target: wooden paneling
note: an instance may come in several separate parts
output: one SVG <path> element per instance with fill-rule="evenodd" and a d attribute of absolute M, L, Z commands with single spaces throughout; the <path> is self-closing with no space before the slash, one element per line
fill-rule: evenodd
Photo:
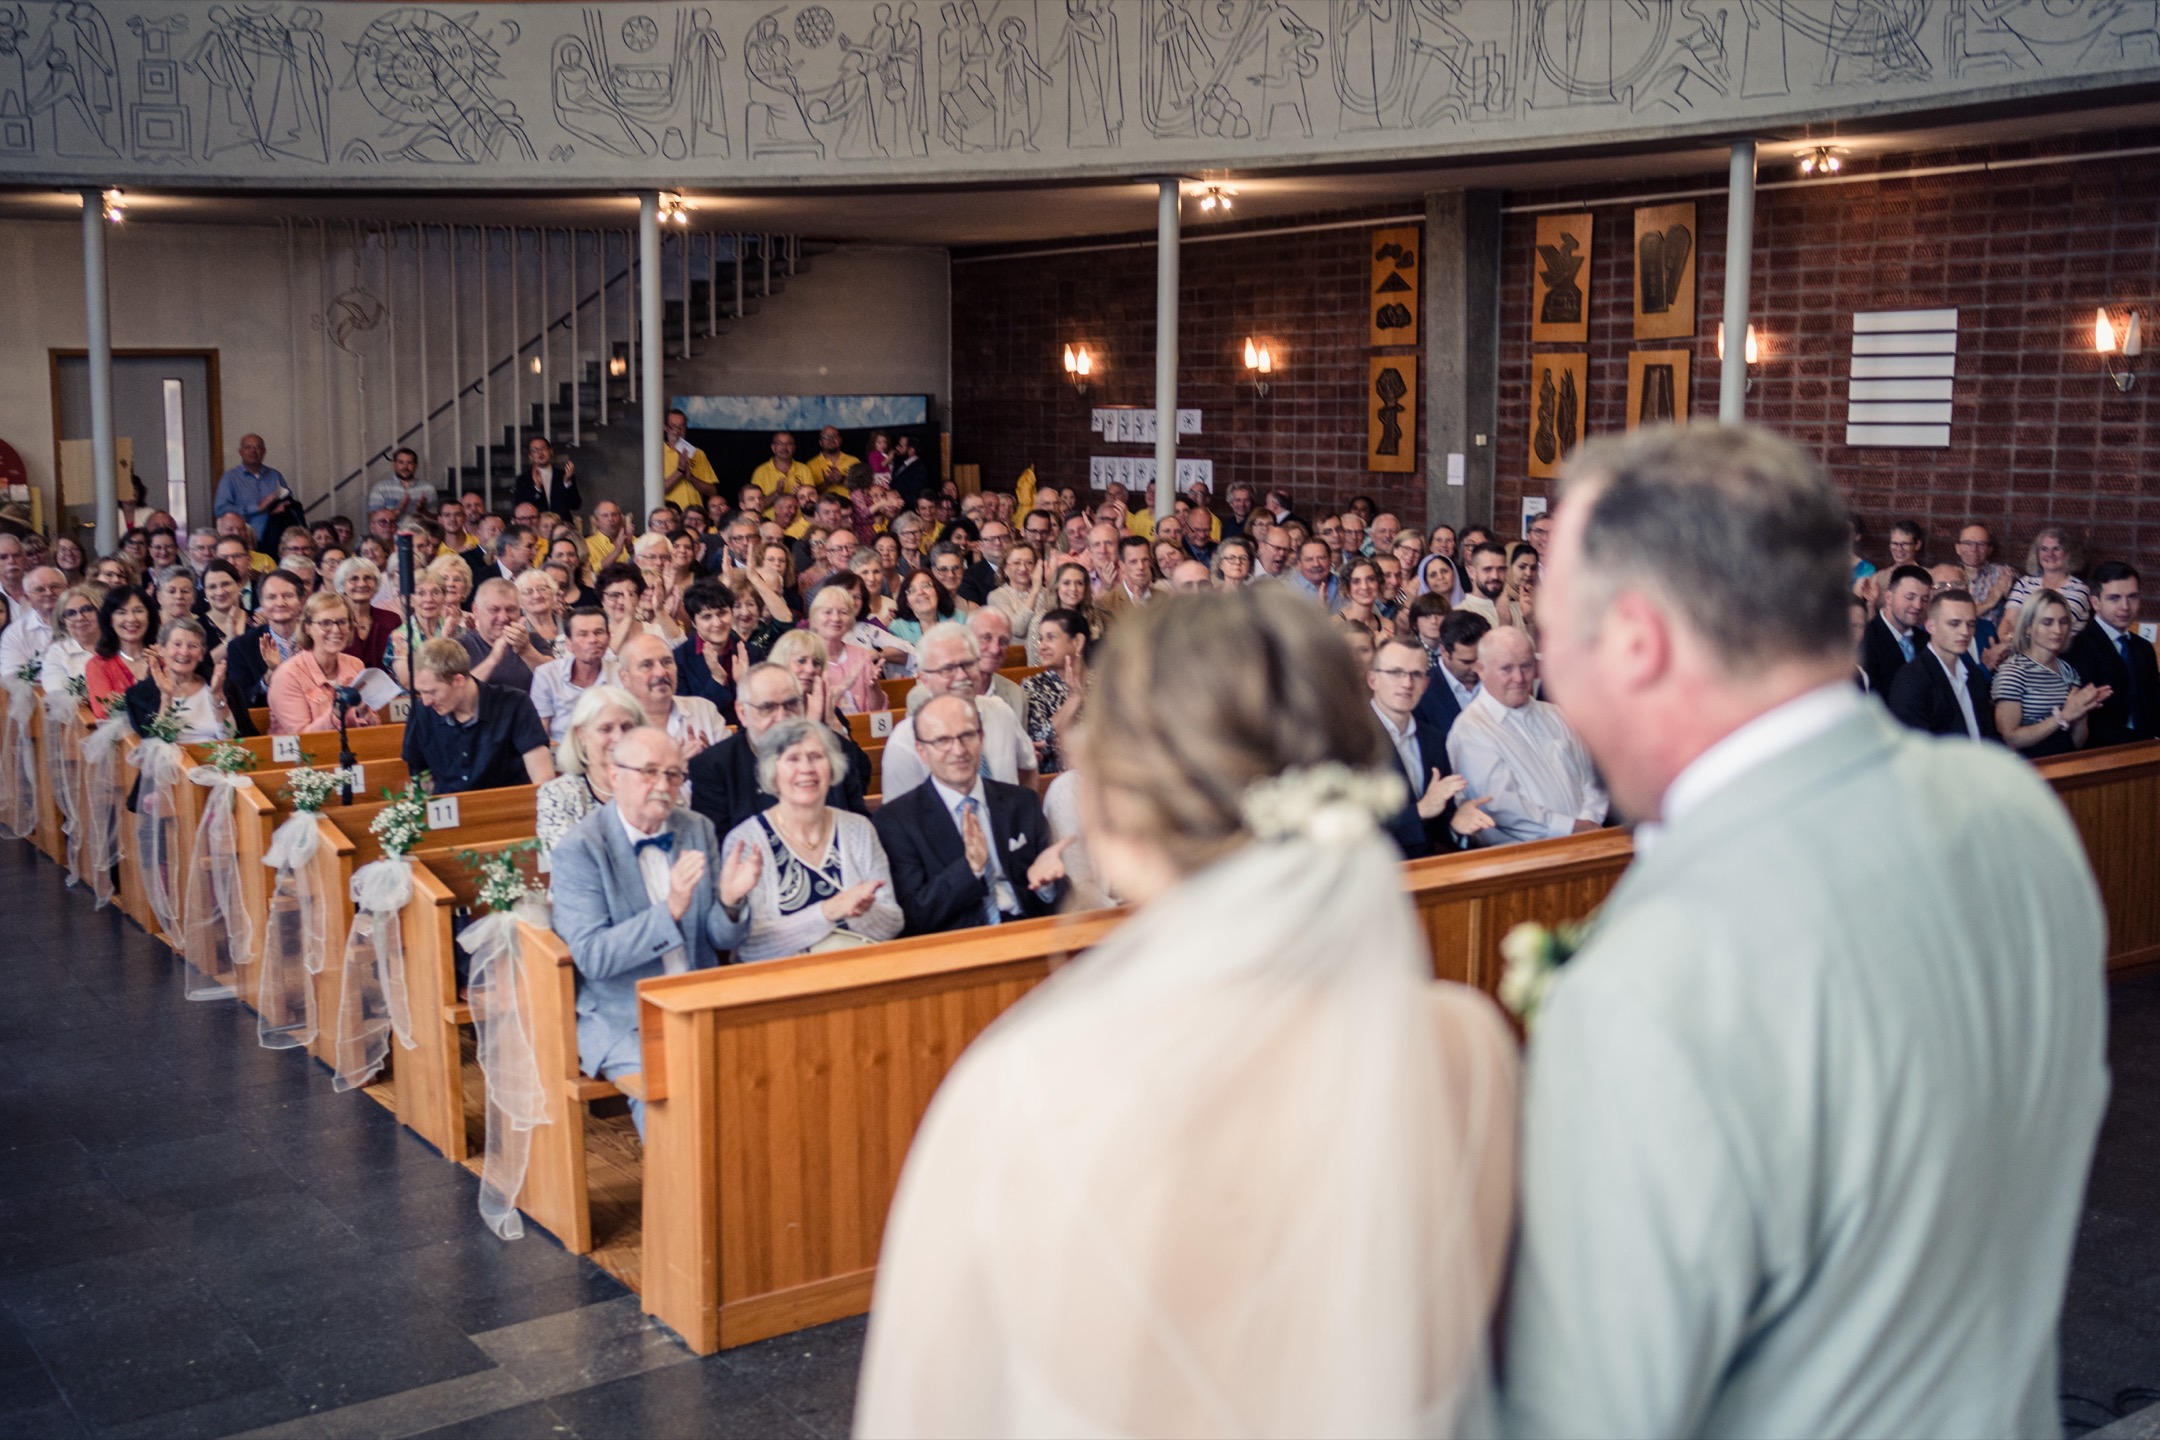
<path fill-rule="evenodd" d="M 2111 980 L 2160 967 L 2160 740 L 2042 761 L 2037 767 L 2055 788 L 2080 833 L 2109 918 L 2108 965 Z"/>

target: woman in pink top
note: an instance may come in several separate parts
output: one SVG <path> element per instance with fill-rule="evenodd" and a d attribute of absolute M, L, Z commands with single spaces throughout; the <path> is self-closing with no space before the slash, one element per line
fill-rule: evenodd
<path fill-rule="evenodd" d="M 860 713 L 886 707 L 878 683 L 884 664 L 878 653 L 847 640 L 856 620 L 856 601 L 842 586 L 830 586 L 816 591 L 809 602 L 808 630 L 824 645 L 828 659 L 827 684 L 837 694 L 841 713 Z"/>
<path fill-rule="evenodd" d="M 268 688 L 269 728 L 272 735 L 335 731 L 338 727 L 334 687 L 353 685 L 364 667 L 359 657 L 344 653 L 354 634 L 350 602 L 335 593 L 323 592 L 309 598 L 302 615 L 302 648 L 274 671 Z M 345 722 L 354 727 L 377 724 L 377 716 L 364 705 L 351 706 Z"/>

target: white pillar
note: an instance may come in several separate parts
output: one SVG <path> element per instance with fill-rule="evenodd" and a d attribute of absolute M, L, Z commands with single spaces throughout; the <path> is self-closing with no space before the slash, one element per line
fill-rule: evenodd
<path fill-rule="evenodd" d="M 643 436 L 643 506 L 648 513 L 663 502 L 662 459 L 666 393 L 663 371 L 661 301 L 663 274 L 661 266 L 657 192 L 645 192 L 640 195 L 639 266 L 641 405 Z"/>
<path fill-rule="evenodd" d="M 1176 431 L 1179 288 L 1180 181 L 1175 176 L 1158 182 L 1158 271 L 1156 337 L 1156 398 L 1157 424 L 1154 514 L 1158 519 L 1173 513 L 1176 490 L 1177 435 Z"/>
<path fill-rule="evenodd" d="M 1723 315 L 1725 342 L 1721 365 L 1718 411 L 1719 423 L 1734 424 L 1745 420 L 1745 394 L 1747 385 L 1746 340 L 1748 321 L 1757 146 L 1752 140 L 1741 140 L 1731 146 Z"/>
<path fill-rule="evenodd" d="M 112 397 L 112 361 L 102 189 L 92 188 L 82 191 L 82 212 L 88 365 L 95 483 L 96 551 L 101 555 L 116 553 L 119 540 L 116 453 Z M 55 534 L 60 505 L 56 485 Z"/>

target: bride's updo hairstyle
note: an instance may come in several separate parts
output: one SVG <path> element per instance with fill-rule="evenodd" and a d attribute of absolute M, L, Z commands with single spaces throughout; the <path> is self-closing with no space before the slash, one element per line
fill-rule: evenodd
<path fill-rule="evenodd" d="M 1370 706 L 1367 688 L 1342 637 L 1310 599 L 1265 583 L 1231 592 L 1183 594 L 1158 600 L 1123 616 L 1090 666 L 1086 721 L 1080 739 L 1081 770 L 1097 792 L 1100 815 L 1116 829 L 1159 846 L 1181 874 L 1198 870 L 1250 839 L 1239 808 L 1249 786 L 1293 768 L 1335 763 L 1357 770 L 1384 770 L 1392 761 Z"/>

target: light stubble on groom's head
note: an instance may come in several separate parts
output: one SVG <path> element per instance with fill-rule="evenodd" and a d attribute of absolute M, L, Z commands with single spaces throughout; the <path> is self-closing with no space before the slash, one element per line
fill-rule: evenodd
<path fill-rule="evenodd" d="M 1652 429 L 1585 447 L 1567 466 L 1540 602 L 1545 686 L 1592 751 L 1624 812 L 1653 819 L 1667 784 L 1698 755 L 1745 722 L 1807 691 L 1849 675 L 1852 663 L 1846 608 L 1848 512 L 1820 468 L 1791 442 L 1754 426 L 1698 426 Z"/>

